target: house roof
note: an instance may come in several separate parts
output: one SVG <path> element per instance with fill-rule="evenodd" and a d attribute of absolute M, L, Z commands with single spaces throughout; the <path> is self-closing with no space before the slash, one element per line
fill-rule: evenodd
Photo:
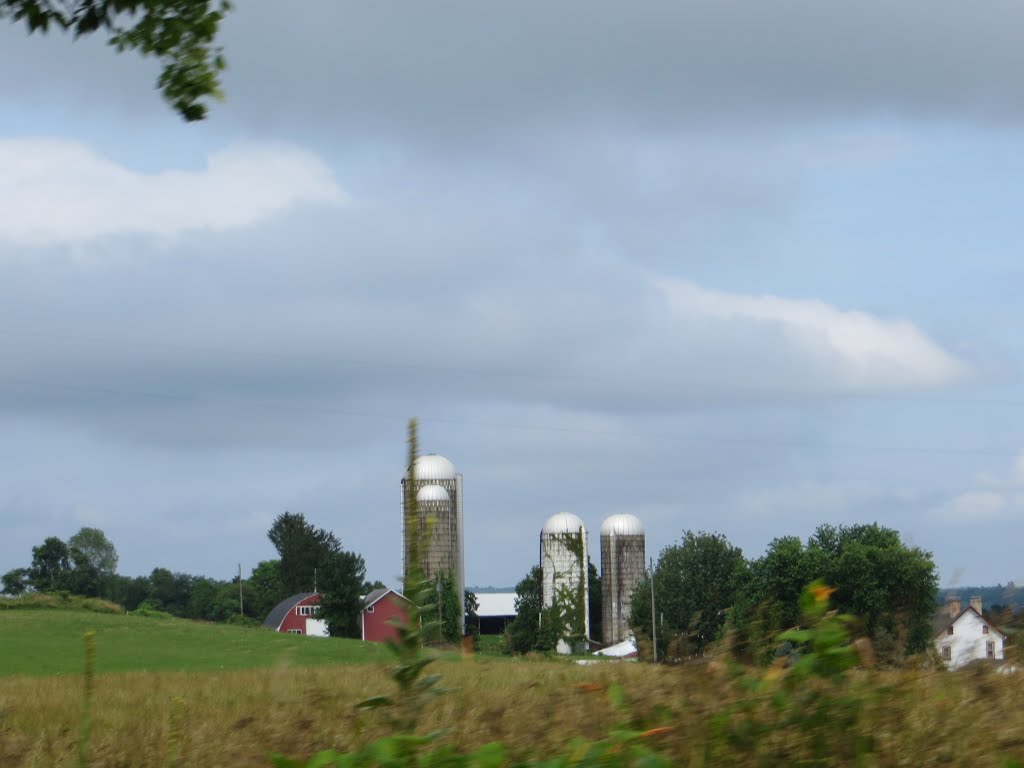
<path fill-rule="evenodd" d="M 278 630 L 285 618 L 293 608 L 304 600 L 318 593 L 312 592 L 307 592 L 305 593 L 298 593 L 283 600 L 272 609 L 263 623 L 263 626 L 274 630 Z"/>
<path fill-rule="evenodd" d="M 946 633 L 949 627 L 956 624 L 966 613 L 973 613 L 990 627 L 990 629 L 999 634 L 1005 639 L 1007 635 L 991 622 L 988 620 L 972 606 L 968 606 L 962 610 L 955 618 L 951 619 L 949 617 L 948 607 L 944 607 L 936 611 L 932 619 L 932 623 L 933 637 L 937 637 Z"/>
<path fill-rule="evenodd" d="M 373 605 L 390 593 L 394 595 L 407 603 L 411 602 L 408 598 L 394 590 L 389 588 L 379 588 L 372 591 L 365 596 L 363 602 L 363 610 L 365 610 Z"/>

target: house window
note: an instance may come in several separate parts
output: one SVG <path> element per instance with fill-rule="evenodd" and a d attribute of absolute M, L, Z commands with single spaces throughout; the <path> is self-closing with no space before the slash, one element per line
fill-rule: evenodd
<path fill-rule="evenodd" d="M 300 629 L 290 629 L 286 631 L 289 634 L 295 634 L 299 635 L 303 634 L 302 630 Z"/>
<path fill-rule="evenodd" d="M 982 632 L 984 634 L 989 634 L 989 628 L 987 625 L 983 625 Z"/>
<path fill-rule="evenodd" d="M 948 627 L 947 632 L 948 635 L 953 635 L 954 633 L 954 629 L 952 625 Z"/>
<path fill-rule="evenodd" d="M 303 605 L 301 606 L 297 606 L 296 610 L 296 614 L 302 616 L 312 616 L 318 614 L 321 606 L 317 605 Z"/>
<path fill-rule="evenodd" d="M 988 659 L 995 659 L 995 643 L 991 641 L 986 643 L 986 654 Z"/>
<path fill-rule="evenodd" d="M 375 606 L 371 605 L 366 608 L 366 612 L 369 613 L 373 613 L 374 611 L 374 607 Z"/>
<path fill-rule="evenodd" d="M 942 656 L 943 660 L 950 661 L 952 657 L 951 652 L 951 646 L 945 644 L 942 648 Z"/>

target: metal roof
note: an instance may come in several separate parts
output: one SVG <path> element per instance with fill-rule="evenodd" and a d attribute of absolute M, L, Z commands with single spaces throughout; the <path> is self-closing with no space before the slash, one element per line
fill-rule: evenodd
<path fill-rule="evenodd" d="M 621 536 L 644 536 L 644 528 L 642 523 L 636 516 L 629 514 L 617 514 L 606 518 L 601 527 L 600 536 L 608 536 L 612 535 Z"/>
<path fill-rule="evenodd" d="M 477 614 L 480 618 L 491 617 L 502 617 L 518 615 L 514 604 L 518 595 L 514 592 L 507 592 L 503 593 L 477 593 L 476 597 L 478 605 Z"/>
<path fill-rule="evenodd" d="M 445 457 L 435 454 L 427 454 L 417 458 L 414 463 L 416 482 L 452 481 L 456 480 L 456 469 L 453 463 Z"/>
<path fill-rule="evenodd" d="M 450 502 L 450 496 L 445 488 L 438 485 L 426 485 L 419 490 L 416 497 L 418 502 Z"/>
<path fill-rule="evenodd" d="M 545 523 L 542 529 L 542 534 L 578 533 L 582 527 L 585 532 L 585 527 L 582 520 L 574 514 L 566 512 L 562 512 L 551 516 Z"/>
<path fill-rule="evenodd" d="M 310 597 L 318 593 L 313 592 L 300 593 L 287 597 L 279 603 L 272 609 L 263 623 L 263 626 L 277 631 L 288 614 L 297 604 Z"/>
<path fill-rule="evenodd" d="M 635 638 L 631 636 L 625 640 L 594 652 L 595 655 L 622 658 L 635 657 L 637 654 L 637 647 Z"/>

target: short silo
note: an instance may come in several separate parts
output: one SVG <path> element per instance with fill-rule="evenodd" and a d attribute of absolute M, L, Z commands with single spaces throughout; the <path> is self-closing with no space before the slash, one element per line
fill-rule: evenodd
<path fill-rule="evenodd" d="M 631 598 L 634 590 L 645 574 L 645 535 L 642 523 L 637 517 L 629 514 L 618 514 L 608 517 L 602 524 L 600 534 L 601 558 L 602 608 L 602 642 L 607 646 L 624 641 L 631 635 L 630 626 Z"/>
<path fill-rule="evenodd" d="M 548 518 L 542 529 L 540 539 L 540 563 L 542 571 L 542 599 L 545 609 L 557 604 L 567 618 L 563 639 L 559 639 L 558 648 L 559 653 L 568 653 L 574 650 L 573 644 L 584 644 L 589 637 L 589 617 L 588 613 L 589 589 L 587 574 L 588 564 L 587 533 L 582 520 L 572 513 L 560 513 Z"/>
<path fill-rule="evenodd" d="M 419 567 L 424 577 L 432 581 L 444 573 L 452 579 L 460 600 L 464 599 L 463 475 L 457 472 L 453 463 L 444 457 L 436 454 L 426 454 L 415 459 L 414 467 L 417 519 L 413 521 L 406 520 L 406 478 L 402 478 L 403 583 L 407 582 L 410 568 L 409 553 L 414 543 L 411 539 L 415 536 L 419 552 Z M 464 632 L 464 616 L 459 629 Z"/>

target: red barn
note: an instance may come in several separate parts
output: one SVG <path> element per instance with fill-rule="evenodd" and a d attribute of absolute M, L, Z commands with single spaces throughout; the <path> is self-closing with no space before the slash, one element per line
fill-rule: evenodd
<path fill-rule="evenodd" d="M 399 639 L 393 621 L 408 622 L 408 608 L 410 601 L 402 595 L 394 590 L 386 588 L 374 590 L 366 595 L 360 615 L 361 635 L 364 641 L 384 641 L 388 639 Z"/>
<path fill-rule="evenodd" d="M 320 610 L 321 595 L 317 593 L 301 593 L 291 596 L 280 602 L 268 615 L 262 625 L 277 632 L 323 637 L 329 636 L 325 620 L 317 618 Z"/>

